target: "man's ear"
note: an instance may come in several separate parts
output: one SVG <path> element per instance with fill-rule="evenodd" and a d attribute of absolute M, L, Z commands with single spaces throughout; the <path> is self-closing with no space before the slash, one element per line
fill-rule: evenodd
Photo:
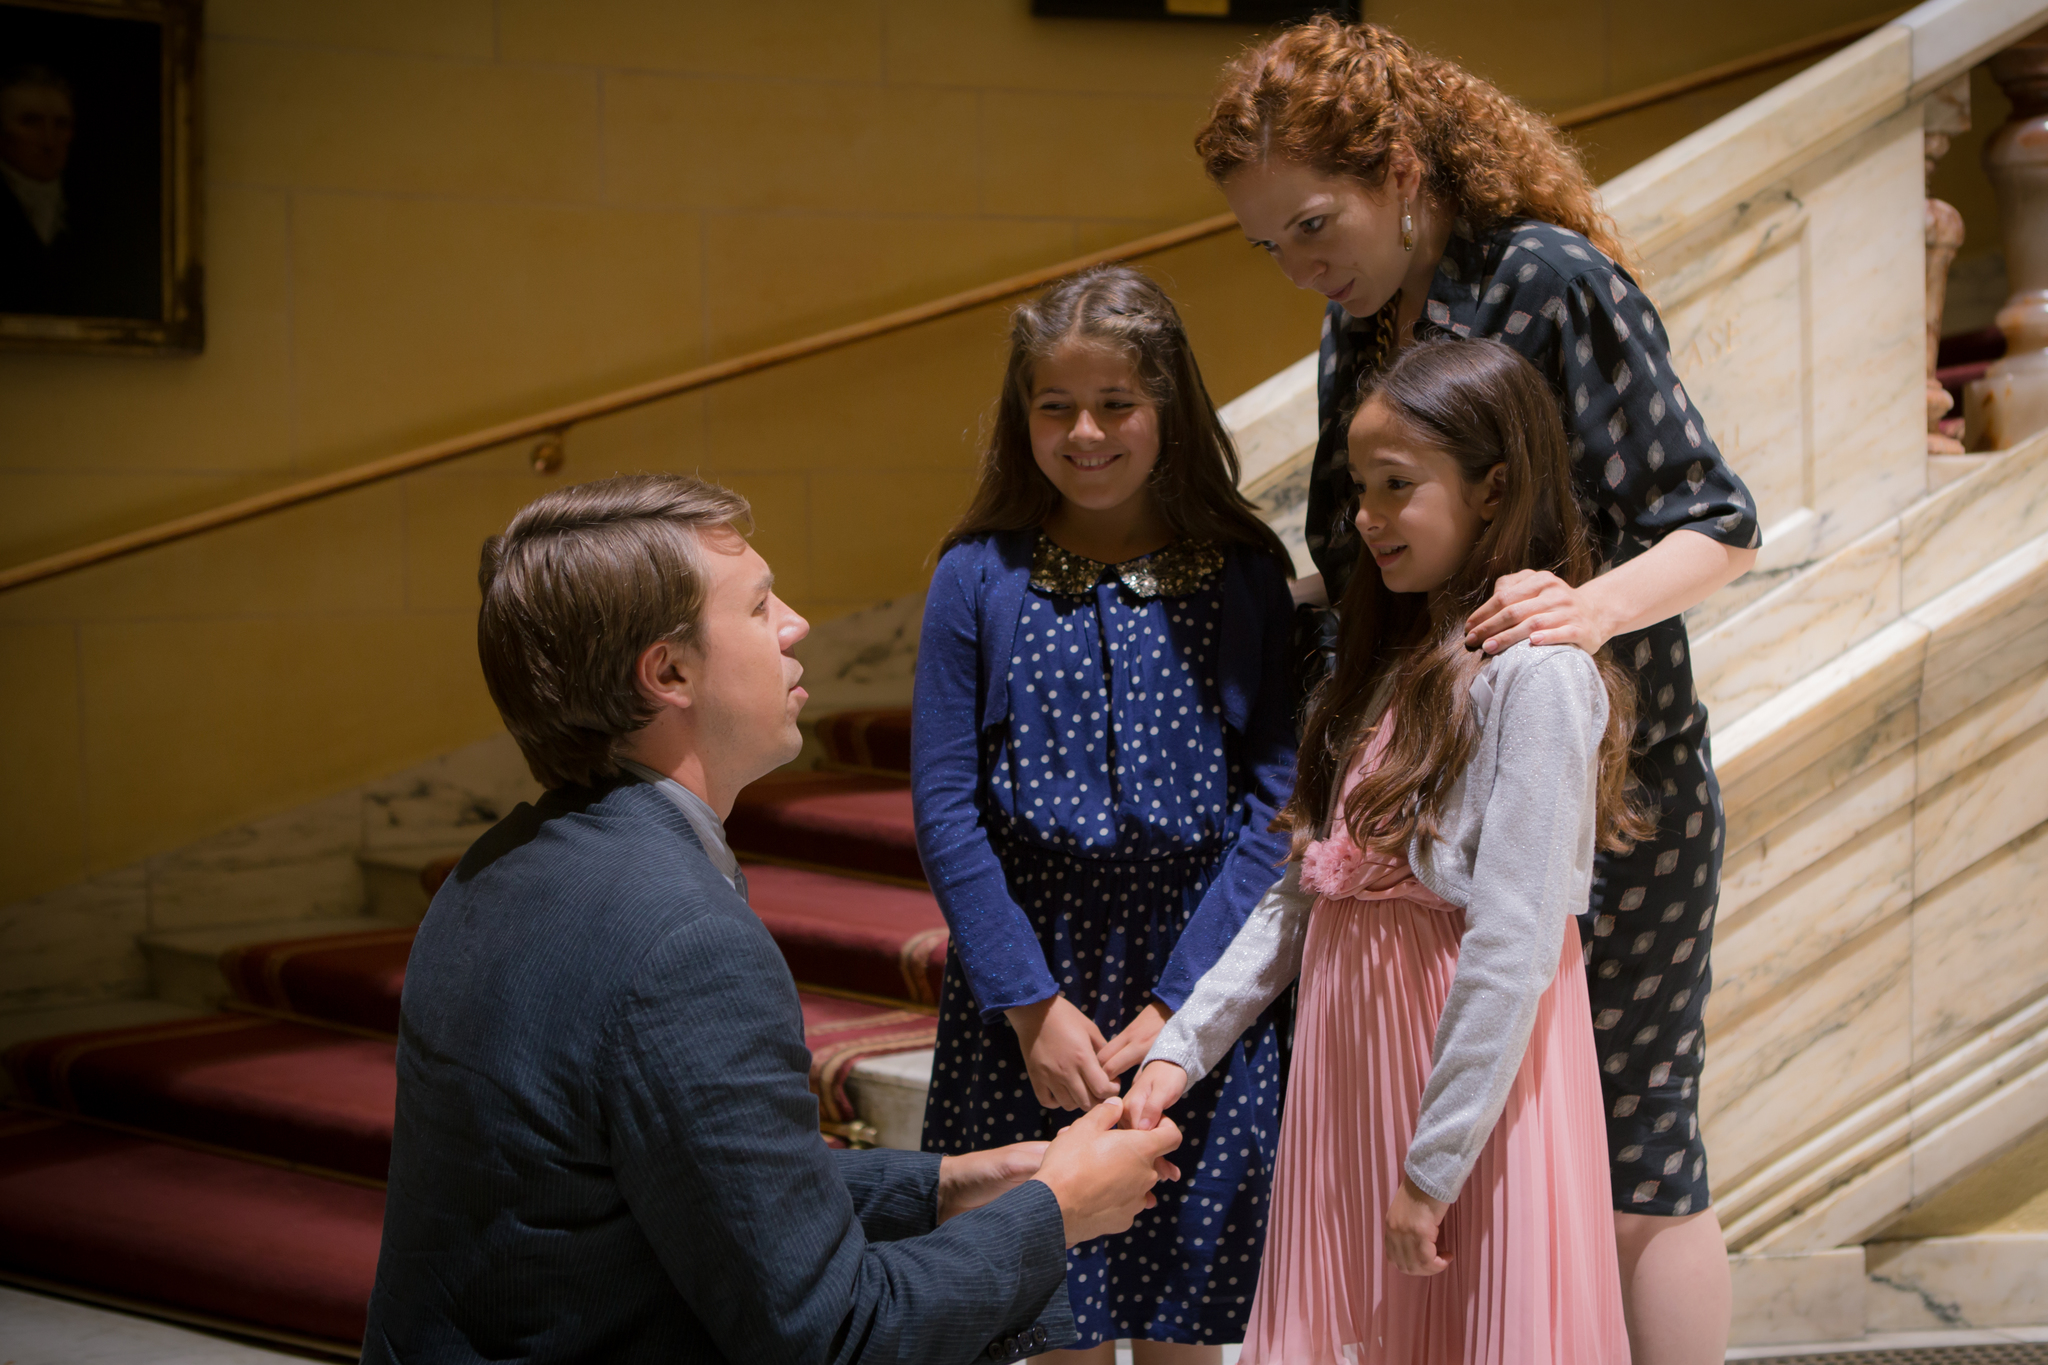
<path fill-rule="evenodd" d="M 1497 516 L 1503 505 L 1507 478 L 1507 465 L 1503 462 L 1492 467 L 1482 480 L 1482 494 L 1478 509 L 1482 521 L 1489 523 Z"/>
<path fill-rule="evenodd" d="M 694 702 L 695 661 L 680 645 L 671 641 L 658 641 L 644 649 L 636 660 L 634 676 L 636 686 L 644 698 L 660 708 L 688 709 Z"/>

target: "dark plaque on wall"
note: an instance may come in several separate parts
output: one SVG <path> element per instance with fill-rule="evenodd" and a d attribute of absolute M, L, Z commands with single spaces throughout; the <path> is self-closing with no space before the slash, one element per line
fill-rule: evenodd
<path fill-rule="evenodd" d="M 1032 0 L 1031 12 L 1034 16 L 1115 19 L 1153 19 L 1225 22 L 1269 28 L 1281 27 L 1324 14 L 1355 21 L 1361 16 L 1359 0 L 1348 3 L 1304 3 L 1300 0 Z"/>
<path fill-rule="evenodd" d="M 203 341 L 196 148 L 196 67 L 200 28 L 200 0 L 0 0 L 0 348 L 140 353 L 197 352 Z"/>

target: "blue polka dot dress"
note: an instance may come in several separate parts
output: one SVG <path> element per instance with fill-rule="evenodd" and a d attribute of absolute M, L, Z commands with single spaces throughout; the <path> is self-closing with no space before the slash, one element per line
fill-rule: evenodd
<path fill-rule="evenodd" d="M 1110 1037 L 1150 1002 L 1169 955 L 1244 824 L 1246 780 L 1214 681 L 1223 605 L 1220 552 L 1170 573 L 1083 561 L 1042 540 L 1032 584 L 1023 597 L 1010 664 L 1008 723 L 984 732 L 981 800 L 1011 894 L 1028 916 L 1058 989 Z M 1083 1347 L 1120 1337 L 1195 1344 L 1239 1342 L 1257 1281 L 1283 1090 L 1282 1005 L 1247 1032 L 1229 1057 L 1170 1112 L 1185 1133 L 1174 1159 L 1184 1178 L 1158 1186 L 1158 1206 L 1140 1213 L 1131 1231 L 1080 1245 L 1070 1252 L 1069 1295 Z M 1015 1032 L 999 1010 L 984 1018 L 956 953 L 948 962 L 924 1147 L 947 1154 L 1052 1136 L 1077 1115 L 1037 1105 Z"/>

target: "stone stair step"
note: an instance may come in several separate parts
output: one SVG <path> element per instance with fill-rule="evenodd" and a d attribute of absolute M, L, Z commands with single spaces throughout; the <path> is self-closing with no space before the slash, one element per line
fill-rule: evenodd
<path fill-rule="evenodd" d="M 932 1048 L 867 1057 L 853 1067 L 847 1085 L 861 1120 L 876 1130 L 876 1146 L 912 1151 L 919 1148 L 935 1053 Z"/>
<path fill-rule="evenodd" d="M 425 915 L 430 900 L 422 882 L 422 873 L 430 866 L 459 856 L 467 850 L 468 843 L 442 842 L 412 847 L 381 849 L 358 854 L 357 861 L 362 870 L 367 912 L 373 918 L 392 923 L 417 924 Z"/>
<path fill-rule="evenodd" d="M 280 920 L 148 933 L 138 936 L 138 942 L 149 964 L 157 1000 L 200 1010 L 211 1010 L 232 993 L 220 967 L 220 956 L 231 949 L 280 940 L 319 937 L 391 926 L 364 916 Z"/>

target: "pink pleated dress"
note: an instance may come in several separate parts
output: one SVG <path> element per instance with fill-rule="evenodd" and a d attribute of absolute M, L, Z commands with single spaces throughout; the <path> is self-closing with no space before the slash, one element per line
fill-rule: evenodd
<path fill-rule="evenodd" d="M 1451 1264 L 1435 1277 L 1410 1276 L 1395 1268 L 1383 1250 L 1384 1217 L 1416 1128 L 1438 1022 L 1457 964 L 1466 915 L 1417 881 L 1407 861 L 1357 848 L 1339 820 L 1330 839 L 1311 845 L 1303 864 L 1303 887 L 1317 893 L 1304 945 L 1294 1051 L 1277 1157 L 1268 1241 L 1242 1359 L 1245 1365 L 1621 1365 L 1629 1360 L 1614 1240 L 1601 1092 L 1576 923 L 1568 918 L 1557 974 L 1541 999 L 1525 1055 L 1496 1126 L 1442 1225 L 1438 1250 Z M 1389 730 L 1383 722 L 1346 779 L 1347 793 L 1377 760 Z"/>

